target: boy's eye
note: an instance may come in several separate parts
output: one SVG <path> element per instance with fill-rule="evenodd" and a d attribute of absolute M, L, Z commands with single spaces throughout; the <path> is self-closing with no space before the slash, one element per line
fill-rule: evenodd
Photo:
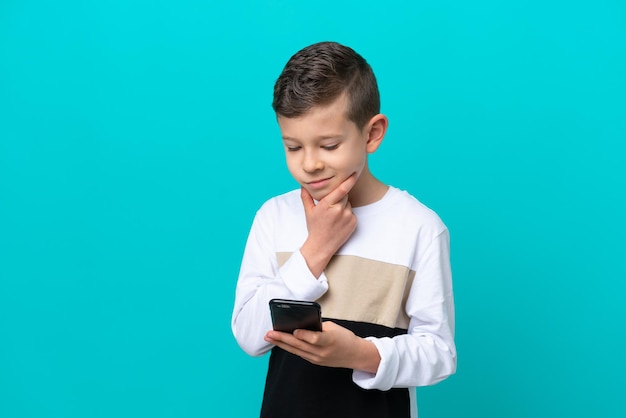
<path fill-rule="evenodd" d="M 286 146 L 287 150 L 287 151 L 292 152 L 298 151 L 301 147 L 297 146 Z"/>
<path fill-rule="evenodd" d="M 335 144 L 333 145 L 329 145 L 321 147 L 325 150 L 329 151 L 334 150 L 338 148 L 339 144 Z"/>

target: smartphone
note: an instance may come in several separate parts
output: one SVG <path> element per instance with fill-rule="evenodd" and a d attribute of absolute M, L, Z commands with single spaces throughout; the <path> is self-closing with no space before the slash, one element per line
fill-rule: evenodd
<path fill-rule="evenodd" d="M 295 300 L 277 299 L 272 299 L 269 304 L 274 330 L 291 333 L 296 329 L 304 329 L 318 331 L 322 331 L 321 309 L 320 305 L 315 302 Z"/>

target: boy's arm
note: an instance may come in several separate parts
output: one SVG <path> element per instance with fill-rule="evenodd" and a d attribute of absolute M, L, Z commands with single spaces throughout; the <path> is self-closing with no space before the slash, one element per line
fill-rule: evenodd
<path fill-rule="evenodd" d="M 385 390 L 395 387 L 425 386 L 437 383 L 456 372 L 457 356 L 454 340 L 454 304 L 450 264 L 449 235 L 447 229 L 436 236 L 425 250 L 420 253 L 414 281 L 406 305 L 406 311 L 410 318 L 408 334 L 390 338 L 368 338 L 377 348 L 382 359 L 376 374 L 356 370 L 353 375 L 354 382 L 363 388 Z"/>
<path fill-rule="evenodd" d="M 274 241 L 275 225 L 278 221 L 274 202 L 270 202 L 260 209 L 253 222 L 244 251 L 237 285 L 231 325 L 233 334 L 241 348 L 250 355 L 257 356 L 266 353 L 272 346 L 264 340 L 265 333 L 272 328 L 271 319 L 268 303 L 271 298 L 315 300 L 325 293 L 328 287 L 325 276 L 317 278 L 312 275 L 303 257 L 299 251 L 294 252 L 285 263 L 279 266 L 276 255 L 276 245 Z M 287 228 L 298 229 L 293 225 L 286 225 Z"/>
<path fill-rule="evenodd" d="M 320 277 L 332 257 L 347 240 L 356 228 L 356 217 L 353 213 L 348 197 L 349 192 L 357 181 L 355 173 L 344 181 L 334 190 L 316 204 L 306 188 L 301 188 L 301 196 L 304 207 L 308 232 L 308 236 L 300 250 L 312 274 L 316 277 Z"/>
<path fill-rule="evenodd" d="M 231 324 L 233 333 L 242 349 L 251 355 L 262 355 L 273 346 L 264 340 L 265 333 L 272 328 L 268 304 L 269 300 L 273 298 L 316 300 L 326 292 L 328 285 L 323 271 L 331 257 L 356 228 L 356 218 L 352 212 L 346 196 L 356 181 L 356 176 L 352 175 L 316 205 L 307 190 L 302 189 L 301 198 L 304 206 L 308 234 L 300 250 L 293 253 L 285 264 L 279 267 L 276 259 L 274 233 L 277 228 L 288 231 L 296 229 L 302 225 L 291 225 L 283 219 L 277 219 L 277 208 L 265 205 L 256 215 L 246 244 L 236 291 L 235 305 Z"/>
<path fill-rule="evenodd" d="M 330 367 L 339 367 L 365 371 L 373 374 L 377 372 L 381 358 L 375 345 L 366 339 L 357 336 L 351 331 L 331 321 L 324 321 L 323 326 L 323 331 L 319 332 L 304 330 L 297 330 L 292 334 L 270 331 L 266 335 L 265 340 L 314 364 Z"/>
<path fill-rule="evenodd" d="M 410 318 L 408 334 L 390 338 L 361 338 L 344 328 L 331 322 L 324 322 L 323 333 L 299 330 L 292 335 L 273 331 L 267 332 L 266 340 L 315 364 L 333 367 L 353 368 L 353 379 L 356 384 L 366 389 L 388 390 L 394 387 L 406 387 L 432 385 L 454 373 L 456 369 L 456 351 L 454 341 L 454 311 L 449 260 L 449 240 L 447 230 L 433 239 L 432 243 L 421 256 L 415 281 L 410 293 L 406 308 Z"/>

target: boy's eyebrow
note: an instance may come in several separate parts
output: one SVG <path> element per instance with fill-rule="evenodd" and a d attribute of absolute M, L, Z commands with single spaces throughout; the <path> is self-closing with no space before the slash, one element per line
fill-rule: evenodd
<path fill-rule="evenodd" d="M 320 135 L 314 138 L 316 140 L 337 139 L 342 137 L 342 135 L 340 134 L 327 134 L 323 135 Z M 284 140 L 299 141 L 297 138 L 293 138 L 288 136 L 282 136 L 283 141 Z"/>

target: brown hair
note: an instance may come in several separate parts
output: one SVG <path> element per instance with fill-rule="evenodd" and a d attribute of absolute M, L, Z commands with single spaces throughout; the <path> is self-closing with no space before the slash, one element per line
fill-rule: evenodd
<path fill-rule="evenodd" d="M 377 84 L 373 71 L 365 59 L 349 47 L 333 42 L 321 42 L 309 46 L 299 51 L 290 58 L 276 82 L 274 88 L 274 96 L 272 106 L 277 115 L 290 118 L 301 116 L 314 106 L 330 104 L 344 92 L 347 92 L 349 103 L 347 117 L 361 129 L 374 116 L 380 112 L 380 98 Z"/>

